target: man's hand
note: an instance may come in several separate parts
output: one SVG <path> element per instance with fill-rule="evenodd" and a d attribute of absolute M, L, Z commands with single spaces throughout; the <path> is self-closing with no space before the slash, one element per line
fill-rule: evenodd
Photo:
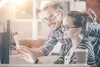
<path fill-rule="evenodd" d="M 89 15 L 90 19 L 92 22 L 96 22 L 97 16 L 93 10 L 89 9 L 88 8 L 87 14 Z"/>
<path fill-rule="evenodd" d="M 20 49 L 18 51 L 19 58 L 20 56 L 21 58 L 33 63 L 34 63 L 35 58 L 31 52 L 27 49 L 29 47 L 21 46 L 20 45 Z"/>
<path fill-rule="evenodd" d="M 42 48 L 27 48 L 27 50 L 28 50 L 33 54 L 35 58 L 37 57 L 44 56 L 44 54 L 42 50 L 40 49 Z"/>

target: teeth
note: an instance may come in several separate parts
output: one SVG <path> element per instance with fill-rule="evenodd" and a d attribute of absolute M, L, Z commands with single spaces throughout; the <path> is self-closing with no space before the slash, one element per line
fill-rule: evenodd
<path fill-rule="evenodd" d="M 50 25 L 52 26 L 56 25 L 54 24 Z"/>
<path fill-rule="evenodd" d="M 53 24 L 57 24 L 54 22 L 52 24 L 51 22 L 51 26 Z"/>

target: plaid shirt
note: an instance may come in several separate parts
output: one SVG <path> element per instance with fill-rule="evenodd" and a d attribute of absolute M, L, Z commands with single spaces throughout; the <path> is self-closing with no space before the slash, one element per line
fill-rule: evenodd
<path fill-rule="evenodd" d="M 61 52 L 62 53 L 64 49 L 63 50 L 64 46 L 65 46 L 70 43 L 71 43 L 71 40 L 69 39 L 64 39 L 63 36 L 62 28 L 59 28 L 59 29 L 55 31 L 51 31 L 48 37 L 47 41 L 44 46 L 41 47 L 41 50 L 45 53 L 43 54 L 48 55 L 50 52 L 54 47 L 57 43 L 58 41 L 62 43 L 62 47 Z"/>
<path fill-rule="evenodd" d="M 87 31 L 89 32 L 87 32 L 89 36 L 88 38 L 91 42 L 93 46 L 96 59 L 96 61 L 97 67 L 100 67 L 100 24 L 92 23 L 89 25 L 88 24 L 88 28 Z"/>
<path fill-rule="evenodd" d="M 89 39 L 91 42 L 94 48 L 94 52 L 95 54 L 97 67 L 100 67 L 100 39 L 95 37 L 89 37 Z"/>

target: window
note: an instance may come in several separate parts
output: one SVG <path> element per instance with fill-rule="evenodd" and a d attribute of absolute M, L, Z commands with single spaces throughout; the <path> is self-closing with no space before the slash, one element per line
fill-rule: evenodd
<path fill-rule="evenodd" d="M 17 3 L 16 1 L 15 8 L 15 17 L 18 19 L 32 19 L 33 17 L 33 1 L 31 0 L 25 0 L 27 1 L 23 0 L 25 1 L 19 2 Z"/>

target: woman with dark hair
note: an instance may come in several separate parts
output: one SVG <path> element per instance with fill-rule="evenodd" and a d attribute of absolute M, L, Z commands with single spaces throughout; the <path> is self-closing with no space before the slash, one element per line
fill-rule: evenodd
<path fill-rule="evenodd" d="M 91 42 L 88 41 L 84 36 L 82 32 L 84 29 L 82 28 L 86 28 L 87 22 L 87 16 L 84 14 L 77 11 L 70 11 L 67 15 L 65 19 L 65 21 L 63 25 L 64 25 L 64 38 L 71 38 L 72 44 L 69 44 L 68 47 L 67 45 L 65 50 L 64 53 L 66 53 L 61 55 L 63 56 L 60 56 L 58 60 L 53 63 L 58 64 L 76 64 L 76 58 L 75 51 L 78 49 L 87 50 L 87 64 L 91 66 L 89 67 L 96 67 L 96 63 L 95 58 L 94 50 L 92 45 Z M 67 63 L 65 62 L 64 61 L 64 60 L 68 62 Z M 67 59 L 66 57 L 67 55 Z M 69 57 L 69 61 L 68 59 Z"/>

